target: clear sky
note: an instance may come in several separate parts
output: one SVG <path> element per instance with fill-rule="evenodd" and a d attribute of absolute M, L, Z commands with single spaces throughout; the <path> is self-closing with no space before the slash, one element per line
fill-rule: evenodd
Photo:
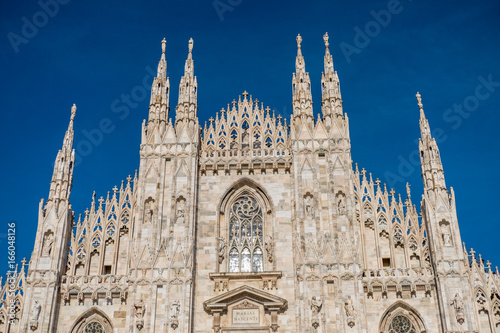
<path fill-rule="evenodd" d="M 77 215 L 89 207 L 93 191 L 100 198 L 138 168 L 141 123 L 148 113 L 149 96 L 144 95 L 143 81 L 149 83 L 160 56 L 162 37 L 167 39 L 167 68 L 171 83 L 170 108 L 174 110 L 190 37 L 194 38 L 195 73 L 198 78 L 199 119 L 203 123 L 245 90 L 284 116 L 289 117 L 291 112 L 291 82 L 296 52 L 296 34 L 302 34 L 306 68 L 311 76 L 315 118 L 320 111 L 320 83 L 324 54 L 323 33 L 329 32 L 335 67 L 339 74 L 345 113 L 349 114 L 353 161 L 406 197 L 405 182 L 412 183 L 412 200 L 418 207 L 423 188 L 418 162 L 411 162 L 419 135 L 416 92 L 420 91 L 432 130 L 441 129 L 438 142 L 444 166 L 447 185 L 455 188 L 462 239 L 484 257 L 500 267 L 498 197 L 500 152 L 499 146 L 500 67 L 499 62 L 500 2 L 491 0 L 440 2 L 426 0 L 314 1 L 207 0 L 199 1 L 102 1 L 54 0 L 28 1 L 1 0 L 0 5 L 0 88 L 2 176 L 0 242 L 0 272 L 6 271 L 7 253 L 6 231 L 8 221 L 17 221 L 17 261 L 31 256 L 37 224 L 38 204 L 41 198 L 47 198 L 54 159 L 61 146 L 73 103 L 78 107 L 75 122 L 75 145 L 79 159 L 74 175 L 71 203 Z M 87 150 L 81 148 L 88 139 L 85 134 L 97 129 L 102 119 L 110 119 L 113 128 Z M 133 96 L 126 113 L 117 111 L 124 95 Z"/>

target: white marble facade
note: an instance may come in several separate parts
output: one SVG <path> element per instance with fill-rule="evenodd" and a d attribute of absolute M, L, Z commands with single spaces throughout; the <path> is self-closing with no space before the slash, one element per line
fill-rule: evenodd
<path fill-rule="evenodd" d="M 453 190 L 446 185 L 438 147 L 430 131 L 419 93 L 421 165 L 425 191 L 419 213 L 411 198 L 409 187 L 404 199 L 352 163 L 348 119 L 343 109 L 338 77 L 325 35 L 324 71 L 321 81 L 322 90 L 321 117 L 314 119 L 310 80 L 301 51 L 301 36 L 297 37 L 296 71 L 293 75 L 293 116 L 286 120 L 245 92 L 201 127 L 197 115 L 197 81 L 194 75 L 193 40 L 189 41 L 188 53 L 173 122 L 170 111 L 165 40 L 152 88 L 148 119 L 142 126 L 139 170 L 104 198 L 95 199 L 84 213 L 77 218 L 69 202 L 74 165 L 73 128 L 76 106 L 72 106 L 70 123 L 56 160 L 48 198 L 40 202 L 37 234 L 29 266 L 24 261 L 16 280 L 16 293 L 9 293 L 7 283 L 1 287 L 0 332 L 49 332 L 53 333 L 112 332 L 322 332 L 396 333 L 473 332 L 500 332 L 500 279 L 489 263 L 464 250 L 459 231 Z M 14 303 L 14 314 L 11 321 L 8 305 Z"/>

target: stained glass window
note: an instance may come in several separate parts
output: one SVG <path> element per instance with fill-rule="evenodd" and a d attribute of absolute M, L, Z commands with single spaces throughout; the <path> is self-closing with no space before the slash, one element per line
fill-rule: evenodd
<path fill-rule="evenodd" d="M 100 323 L 96 322 L 92 322 L 86 326 L 83 333 L 105 333 L 105 331 L 103 327 Z"/>
<path fill-rule="evenodd" d="M 410 320 L 406 317 L 401 315 L 396 315 L 393 319 L 389 327 L 389 333 L 417 333 L 417 332 L 414 326 Z"/>
<path fill-rule="evenodd" d="M 239 197 L 232 206 L 229 215 L 229 272 L 259 272 L 263 271 L 263 253 L 262 249 L 263 243 L 263 218 L 262 209 L 255 198 L 247 194 Z"/>

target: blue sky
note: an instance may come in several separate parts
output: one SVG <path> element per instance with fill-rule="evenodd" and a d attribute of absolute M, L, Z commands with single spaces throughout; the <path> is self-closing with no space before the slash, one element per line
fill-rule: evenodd
<path fill-rule="evenodd" d="M 296 52 L 296 34 L 301 33 L 303 52 L 312 82 L 315 115 L 320 112 L 320 83 L 324 54 L 323 33 L 329 32 L 335 67 L 339 74 L 345 111 L 349 115 L 353 160 L 405 197 L 405 182 L 411 182 L 413 202 L 418 206 L 423 189 L 419 166 L 410 162 L 419 134 L 416 92 L 420 91 L 432 130 L 441 129 L 439 143 L 447 184 L 455 188 L 462 239 L 495 265 L 500 265 L 500 255 L 497 244 L 500 231 L 496 188 L 500 183 L 497 166 L 500 161 L 499 143 L 500 69 L 499 61 L 499 1 L 456 1 L 452 3 L 418 0 L 362 1 L 251 1 L 247 0 L 193 1 L 98 1 L 58 0 L 56 9 L 53 1 L 22 1 L 5 0 L 0 3 L 0 70 L 3 78 L 0 82 L 2 119 L 0 124 L 3 188 L 1 192 L 2 212 L 0 231 L 0 271 L 6 270 L 7 245 L 5 236 L 8 221 L 17 221 L 17 258 L 30 257 L 36 230 L 39 199 L 47 197 L 54 159 L 61 146 L 73 102 L 78 106 L 75 122 L 75 146 L 87 139 L 84 133 L 98 128 L 101 119 L 110 119 L 113 129 L 88 151 L 77 151 L 81 159 L 75 170 L 71 202 L 77 215 L 89 207 L 93 191 L 103 197 L 138 167 L 141 122 L 147 117 L 149 97 L 139 95 L 144 82 L 150 82 L 160 56 L 162 37 L 167 39 L 167 68 L 172 88 L 170 108 L 175 109 L 179 81 L 183 71 L 189 37 L 194 38 L 195 73 L 199 84 L 199 118 L 203 123 L 245 90 L 284 116 L 291 114 L 291 82 Z M 128 114 L 113 112 L 123 96 L 137 93 Z"/>

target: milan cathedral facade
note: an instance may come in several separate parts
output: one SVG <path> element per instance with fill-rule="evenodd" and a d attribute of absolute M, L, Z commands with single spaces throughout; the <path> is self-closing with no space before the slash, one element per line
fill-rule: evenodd
<path fill-rule="evenodd" d="M 162 40 L 162 53 L 152 87 L 148 119 L 143 122 L 139 170 L 105 197 L 93 198 L 90 208 L 77 217 L 70 203 L 75 155 L 73 148 L 73 124 L 77 106 L 72 107 L 69 125 L 55 162 L 48 198 L 40 201 L 37 234 L 31 259 L 1 283 L 0 332 L 80 333 L 249 332 L 316 332 L 403 333 L 500 332 L 500 281 L 498 270 L 464 247 L 460 235 L 453 189 L 446 186 L 439 150 L 432 134 L 418 93 L 420 133 L 419 145 L 424 192 L 418 212 L 408 189 L 403 198 L 352 163 L 348 116 L 344 113 L 338 78 L 325 34 L 324 72 L 322 76 L 321 116 L 314 118 L 310 79 L 301 50 L 301 36 L 297 37 L 298 50 L 292 82 L 293 115 L 285 120 L 245 92 L 201 127 L 197 115 L 197 83 L 190 41 L 173 122 L 169 99 L 170 87 L 165 56 L 166 41 Z"/>

